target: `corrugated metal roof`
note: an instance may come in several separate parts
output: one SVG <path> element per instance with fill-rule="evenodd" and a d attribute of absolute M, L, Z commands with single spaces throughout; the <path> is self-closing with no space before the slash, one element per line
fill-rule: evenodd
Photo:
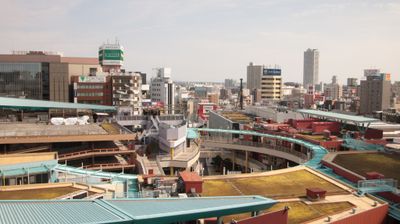
<path fill-rule="evenodd" d="M 206 197 L 184 198 L 149 199 L 121 200 L 115 200 L 107 201 L 111 204 L 114 205 L 133 217 L 135 224 L 167 223 L 193 220 L 203 218 L 224 216 L 228 215 L 254 211 L 260 211 L 268 208 L 275 204 L 275 200 L 270 199 L 259 196 L 229 196 L 227 197 Z"/>
<path fill-rule="evenodd" d="M 119 212 L 110 206 L 104 205 L 96 201 L 74 200 L 52 201 L 47 200 L 45 201 L 0 201 L 0 224 L 28 224 L 61 224 L 84 223 L 120 223 L 124 221 L 128 222 L 132 218 Z"/>
<path fill-rule="evenodd" d="M 116 111 L 116 108 L 112 106 L 107 106 L 88 104 L 68 103 L 64 102 L 60 102 L 41 100 L 24 99 L 18 98 L 0 97 L 0 108 L 21 109 L 34 110 L 57 109 L 88 109 L 96 111 Z"/>
<path fill-rule="evenodd" d="M 0 224 L 12 224 L 16 223 L 21 224 L 29 223 L 38 224 L 45 224 L 50 223 L 54 224 L 81 223 L 131 223 L 135 224 L 166 223 L 177 222 L 205 218 L 223 216 L 266 209 L 274 205 L 277 201 L 258 196 L 233 196 L 231 197 L 208 197 L 192 198 L 144 199 L 122 200 L 42 200 L 0 201 Z"/>
<path fill-rule="evenodd" d="M 312 115 L 310 116 L 324 117 L 336 120 L 347 121 L 358 123 L 367 123 L 376 122 L 380 121 L 378 119 L 361 116 L 350 115 L 333 112 L 321 111 L 317 110 L 305 109 L 301 109 L 296 111 L 303 114 Z"/>

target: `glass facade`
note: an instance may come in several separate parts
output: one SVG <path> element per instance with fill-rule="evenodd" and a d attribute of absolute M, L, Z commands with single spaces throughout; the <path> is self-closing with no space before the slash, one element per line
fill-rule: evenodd
<path fill-rule="evenodd" d="M 0 96 L 17 97 L 23 97 L 31 99 L 49 100 L 49 63 L 0 63 Z"/>

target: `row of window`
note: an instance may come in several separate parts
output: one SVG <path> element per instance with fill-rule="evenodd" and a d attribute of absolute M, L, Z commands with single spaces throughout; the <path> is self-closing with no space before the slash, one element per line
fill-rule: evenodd
<path fill-rule="evenodd" d="M 99 84 L 87 85 L 89 84 L 79 84 L 79 89 L 103 89 L 103 85 Z"/>
<path fill-rule="evenodd" d="M 77 96 L 103 96 L 103 92 L 79 92 L 78 91 Z"/>

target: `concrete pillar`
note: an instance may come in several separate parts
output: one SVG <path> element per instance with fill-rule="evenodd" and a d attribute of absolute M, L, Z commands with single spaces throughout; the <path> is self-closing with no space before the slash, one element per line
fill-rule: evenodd
<path fill-rule="evenodd" d="M 223 217 L 218 217 L 217 220 L 217 224 L 223 224 Z"/>
<path fill-rule="evenodd" d="M 245 151 L 245 173 L 249 172 L 248 171 L 249 164 L 248 157 L 248 151 Z"/>
<path fill-rule="evenodd" d="M 233 151 L 232 149 L 232 171 L 236 170 L 235 169 L 235 154 L 236 154 L 234 149 Z"/>
<path fill-rule="evenodd" d="M 171 160 L 173 160 L 174 156 L 174 148 L 171 148 L 170 152 Z M 174 167 L 170 167 L 170 176 L 173 176 L 174 174 Z"/>

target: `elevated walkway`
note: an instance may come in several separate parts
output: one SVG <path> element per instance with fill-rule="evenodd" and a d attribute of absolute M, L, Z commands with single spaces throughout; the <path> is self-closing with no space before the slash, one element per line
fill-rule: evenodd
<path fill-rule="evenodd" d="M 121 154 L 130 154 L 134 153 L 134 150 L 120 150 L 120 148 L 105 148 L 103 149 L 96 149 L 79 151 L 70 153 L 61 154 L 60 153 L 58 157 L 60 161 L 70 160 L 79 159 L 89 158 L 93 156 L 103 156 Z"/>
<path fill-rule="evenodd" d="M 82 178 L 76 178 L 76 180 L 81 181 L 86 184 L 88 182 L 87 179 L 90 179 L 92 183 L 96 182 L 101 183 L 105 180 L 109 180 L 112 182 L 123 182 L 126 184 L 128 192 L 138 192 L 138 176 L 136 175 L 120 173 L 107 172 L 99 170 L 97 171 L 79 168 L 58 164 L 52 170 L 58 173 L 60 179 L 64 174 L 65 178 L 68 175 L 76 176 Z"/>
<path fill-rule="evenodd" d="M 294 150 L 283 148 L 275 149 L 269 145 L 263 144 L 256 144 L 252 142 L 247 142 L 241 141 L 237 142 L 218 140 L 213 140 L 207 139 L 203 141 L 202 145 L 207 147 L 211 147 L 229 149 L 261 153 L 276 157 L 283 158 L 296 163 L 301 164 L 306 163 L 307 156 Z"/>
<path fill-rule="evenodd" d="M 396 194 L 400 193 L 397 187 L 397 180 L 391 179 L 373 179 L 371 180 L 362 180 L 358 181 L 357 186 L 358 192 L 361 196 L 367 193 L 373 194 L 371 193 L 387 192 L 391 192 L 395 194 Z"/>
<path fill-rule="evenodd" d="M 201 131 L 209 133 L 223 133 L 228 134 L 249 135 L 263 137 L 265 137 L 271 139 L 276 139 L 293 143 L 300 145 L 310 150 L 313 157 L 306 162 L 304 162 L 304 166 L 305 165 L 312 168 L 316 168 L 320 166 L 320 163 L 322 159 L 328 152 L 324 147 L 310 143 L 304 140 L 289 137 L 269 134 L 261 133 L 253 131 L 241 130 L 230 130 L 220 129 L 200 128 L 189 128 L 190 132 L 187 132 L 193 134 L 192 132 L 195 131 Z"/>

